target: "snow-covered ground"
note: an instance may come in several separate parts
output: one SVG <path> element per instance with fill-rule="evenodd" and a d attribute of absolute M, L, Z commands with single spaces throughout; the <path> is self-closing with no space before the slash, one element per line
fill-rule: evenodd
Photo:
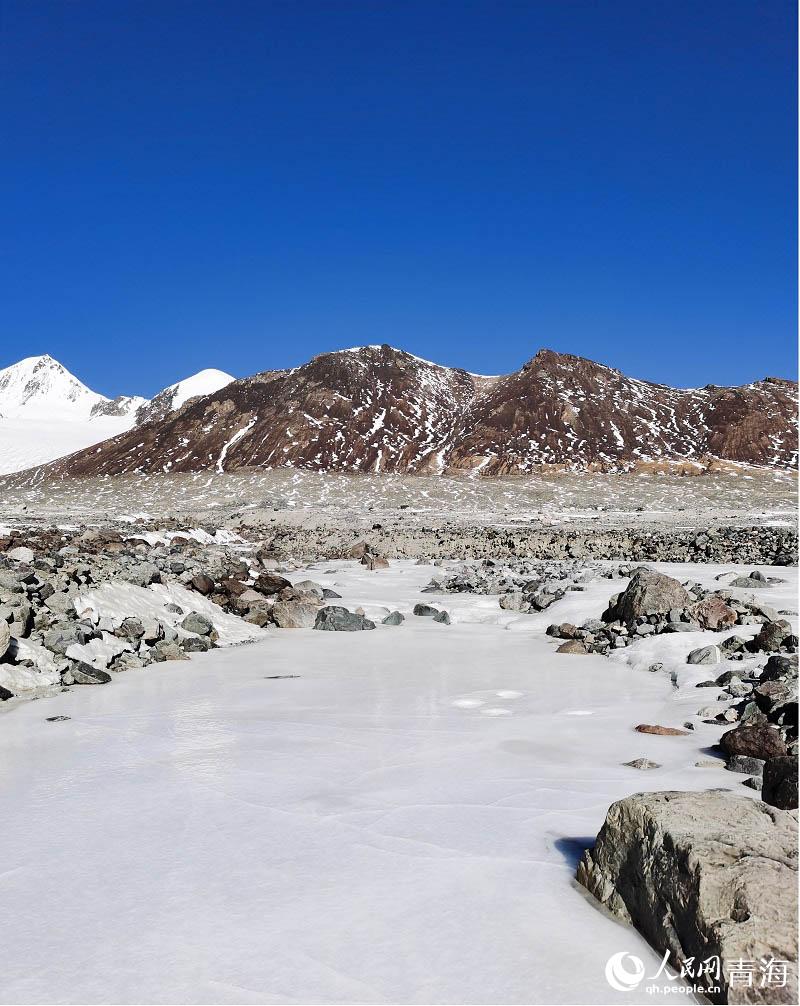
<path fill-rule="evenodd" d="M 605 916 L 573 881 L 576 858 L 592 842 L 612 801 L 639 790 L 725 788 L 754 797 L 737 776 L 720 767 L 694 767 L 721 732 L 694 717 L 705 698 L 691 681 L 632 668 L 621 659 L 556 655 L 544 625 L 598 614 L 620 581 L 599 580 L 534 617 L 500 611 L 496 597 L 419 594 L 435 569 L 404 562 L 371 574 L 353 562 L 322 563 L 296 574 L 336 587 L 348 607 L 398 608 L 408 616 L 403 626 L 366 632 L 273 631 L 267 640 L 119 675 L 106 687 L 80 688 L 19 706 L 2 718 L 0 786 L 1 1002 L 429 1003 L 613 1003 L 633 1001 L 607 984 L 603 970 L 612 953 L 635 952 L 653 975 L 661 962 L 636 933 Z M 694 719 L 695 733 L 680 737 L 645 736 L 632 730 L 640 721 L 677 726 Z M 783 569 L 787 583 L 761 592 L 777 608 L 795 605 L 797 570 Z M 454 617 L 449 627 L 409 614 L 418 599 L 446 607 Z M 710 585 L 721 566 L 659 567 Z M 670 638 L 667 666 L 680 666 L 694 639 Z M 644 774 L 621 764 L 643 755 L 663 766 Z"/>
<path fill-rule="evenodd" d="M 0 418 L 0 475 L 15 472 L 65 456 L 126 431 L 131 425 L 131 417 L 111 417 L 105 416 L 67 421 L 61 419 L 35 418 Z"/>

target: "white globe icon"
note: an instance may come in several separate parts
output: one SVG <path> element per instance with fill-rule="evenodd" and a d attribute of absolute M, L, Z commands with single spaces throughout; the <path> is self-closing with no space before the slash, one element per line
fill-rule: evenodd
<path fill-rule="evenodd" d="M 640 958 L 626 952 L 620 952 L 611 956 L 607 962 L 605 969 L 606 979 L 611 987 L 618 991 L 629 992 L 636 988 L 644 978 L 645 972 L 644 964 Z"/>

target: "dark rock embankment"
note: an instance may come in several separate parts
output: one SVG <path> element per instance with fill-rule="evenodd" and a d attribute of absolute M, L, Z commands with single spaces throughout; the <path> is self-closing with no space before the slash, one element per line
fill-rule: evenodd
<path fill-rule="evenodd" d="M 660 528 L 598 529 L 543 528 L 538 525 L 522 528 L 497 528 L 451 523 L 428 527 L 386 523 L 373 527 L 368 534 L 370 544 L 376 553 L 389 558 L 494 558 L 523 557 L 537 559 L 610 559 L 636 562 L 659 561 L 677 562 L 740 563 L 759 565 L 795 565 L 798 560 L 798 539 L 795 529 L 774 526 L 728 527 L 694 530 Z M 306 555 L 315 557 L 338 558 L 347 555 L 357 537 L 351 528 L 332 526 L 282 526 L 273 524 L 263 529 L 264 538 L 277 556 Z"/>

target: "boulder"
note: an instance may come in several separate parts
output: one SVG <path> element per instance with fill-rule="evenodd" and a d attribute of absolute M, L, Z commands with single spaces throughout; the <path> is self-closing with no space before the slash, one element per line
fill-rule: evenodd
<path fill-rule="evenodd" d="M 388 568 L 390 564 L 386 558 L 368 553 L 361 558 L 361 564 L 365 566 L 370 570 Z"/>
<path fill-rule="evenodd" d="M 171 660 L 184 660 L 189 659 L 183 651 L 176 641 L 163 639 L 157 642 L 150 651 L 151 658 L 157 662 L 161 662 Z"/>
<path fill-rule="evenodd" d="M 633 768 L 644 771 L 656 769 L 661 767 L 660 764 L 643 757 L 638 758 L 623 764 L 624 766 Z"/>
<path fill-rule="evenodd" d="M 769 621 L 765 623 L 760 631 L 747 645 L 747 649 L 753 652 L 771 652 L 779 650 L 785 639 L 793 634 L 790 623 L 784 619 L 776 621 Z"/>
<path fill-rule="evenodd" d="M 112 680 L 110 674 L 103 670 L 83 661 L 76 661 L 72 663 L 70 670 L 73 680 L 76 685 L 92 685 L 108 683 Z"/>
<path fill-rule="evenodd" d="M 326 606 L 317 611 L 314 629 L 326 631 L 354 631 L 375 629 L 375 624 L 363 615 L 353 613 L 341 606 Z"/>
<path fill-rule="evenodd" d="M 698 961 L 719 955 L 722 971 L 719 991 L 708 998 L 721 1003 L 794 1003 L 797 985 L 797 814 L 775 809 L 760 801 L 714 790 L 705 792 L 662 792 L 637 794 L 612 805 L 593 849 L 583 854 L 576 877 L 609 911 L 637 928 L 660 955 L 668 952 L 675 970 L 692 957 Z M 749 987 L 730 980 L 731 970 L 740 960 L 758 962 L 763 958 L 788 962 L 787 987 Z"/>
<path fill-rule="evenodd" d="M 145 630 L 144 626 L 141 620 L 135 617 L 125 617 L 122 621 L 116 633 L 118 635 L 131 640 L 135 640 L 143 637 Z"/>
<path fill-rule="evenodd" d="M 348 555 L 352 558 L 360 560 L 371 551 L 369 544 L 363 540 L 359 540 L 349 550 Z"/>
<path fill-rule="evenodd" d="M 274 604 L 271 610 L 272 620 L 277 627 L 286 629 L 309 628 L 314 628 L 319 607 L 315 603 L 300 601 L 279 601 Z"/>
<path fill-rule="evenodd" d="M 762 775 L 765 762 L 761 759 L 746 755 L 735 754 L 729 757 L 726 764 L 726 770 L 734 772 L 744 774 L 751 776 L 760 776 Z"/>
<path fill-rule="evenodd" d="M 214 628 L 210 619 L 206 616 L 197 612 L 191 612 L 184 617 L 180 624 L 185 631 L 194 633 L 198 635 L 205 636 L 211 634 Z"/>
<path fill-rule="evenodd" d="M 762 682 L 770 681 L 792 676 L 797 678 L 798 672 L 798 654 L 787 655 L 773 654 L 768 660 L 758 679 Z"/>
<path fill-rule="evenodd" d="M 583 642 L 579 640 L 570 639 L 560 645 L 555 652 L 560 653 L 576 655 L 585 655 L 589 652 Z"/>
<path fill-rule="evenodd" d="M 699 622 L 702 628 L 716 631 L 720 631 L 730 627 L 736 623 L 738 615 L 720 596 L 710 595 L 695 604 L 690 610 L 692 618 Z"/>
<path fill-rule="evenodd" d="M 441 610 L 436 613 L 433 617 L 433 621 L 439 623 L 448 625 L 451 624 L 451 619 L 449 613 L 445 610 Z"/>
<path fill-rule="evenodd" d="M 735 588 L 750 589 L 763 588 L 771 585 L 762 574 L 756 572 L 746 576 L 738 577 L 731 581 L 730 586 Z"/>
<path fill-rule="evenodd" d="M 798 756 L 779 756 L 766 761 L 763 771 L 762 800 L 766 803 L 784 810 L 794 810 L 798 808 Z"/>
<path fill-rule="evenodd" d="M 638 618 L 655 614 L 667 614 L 673 609 L 683 609 L 689 606 L 690 602 L 689 594 L 679 581 L 665 575 L 646 569 L 640 569 L 635 573 L 627 587 L 619 596 L 618 600 L 602 616 L 604 621 L 620 620 L 628 624 L 636 622 Z"/>
<path fill-rule="evenodd" d="M 195 590 L 205 596 L 209 595 L 213 592 L 215 584 L 213 579 L 206 573 L 200 571 L 193 576 L 188 584 Z"/>
<path fill-rule="evenodd" d="M 386 617 L 382 619 L 382 624 L 394 626 L 400 625 L 404 621 L 404 617 L 402 613 L 396 610 L 389 613 Z"/>
<path fill-rule="evenodd" d="M 439 609 L 426 604 L 418 603 L 413 607 L 413 615 L 421 617 L 432 617 L 439 613 Z"/>
<path fill-rule="evenodd" d="M 293 586 L 288 579 L 270 571 L 266 571 L 259 574 L 253 588 L 263 595 L 268 596 L 279 593 L 282 589 Z"/>
<path fill-rule="evenodd" d="M 786 745 L 779 730 L 767 722 L 763 715 L 758 715 L 738 725 L 733 729 L 723 734 L 719 743 L 722 750 L 728 755 L 744 755 L 764 760 L 787 755 Z"/>
<path fill-rule="evenodd" d="M 713 644 L 708 646 L 703 647 L 693 650 L 687 655 L 687 664 L 704 665 L 710 665 L 719 663 L 720 659 L 720 648 Z"/>
<path fill-rule="evenodd" d="M 179 646 L 186 652 L 204 652 L 210 649 L 212 645 L 208 636 L 189 635 L 191 636 L 186 636 L 179 640 Z"/>

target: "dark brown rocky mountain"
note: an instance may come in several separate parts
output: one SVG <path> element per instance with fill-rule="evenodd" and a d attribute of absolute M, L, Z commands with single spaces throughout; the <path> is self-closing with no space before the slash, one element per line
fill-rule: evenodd
<path fill-rule="evenodd" d="M 530 472 L 540 465 L 617 470 L 653 463 L 727 461 L 789 469 L 797 463 L 797 383 L 774 378 L 735 388 L 715 387 L 681 390 L 629 378 L 618 371 L 579 357 L 543 350 L 517 372 L 501 377 L 484 377 L 430 363 L 388 346 L 372 346 L 320 355 L 295 370 L 265 372 L 239 380 L 101 444 L 4 480 L 17 485 L 52 477 L 162 472 L 223 471 L 252 466 L 348 471 L 500 475 Z"/>

